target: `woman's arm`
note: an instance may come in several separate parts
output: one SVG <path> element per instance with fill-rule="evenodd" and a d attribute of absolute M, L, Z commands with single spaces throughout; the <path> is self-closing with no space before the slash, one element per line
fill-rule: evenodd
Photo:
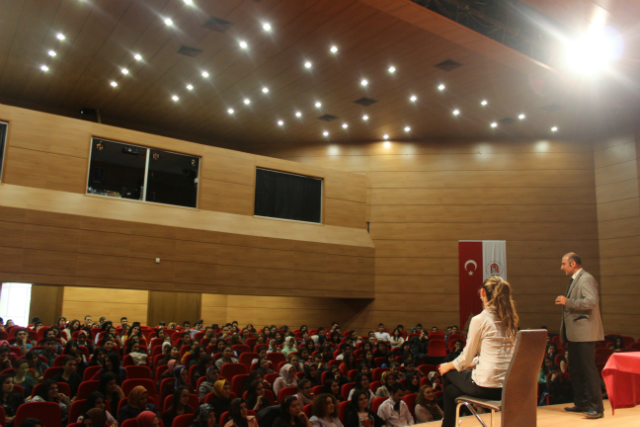
<path fill-rule="evenodd" d="M 480 345 L 482 340 L 481 333 L 482 320 L 476 316 L 471 320 L 466 345 L 461 354 L 451 363 L 456 370 L 462 371 L 473 362 L 474 359 L 479 352 Z"/>

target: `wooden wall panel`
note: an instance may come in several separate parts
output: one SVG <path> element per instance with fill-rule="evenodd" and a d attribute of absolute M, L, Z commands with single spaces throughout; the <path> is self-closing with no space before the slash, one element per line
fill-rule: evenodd
<path fill-rule="evenodd" d="M 119 318 L 127 316 L 129 323 L 139 322 L 143 325 L 147 324 L 148 291 L 142 290 L 116 289 L 107 288 L 103 289 L 69 286 L 65 286 L 62 304 L 62 313 L 69 321 L 75 319 L 82 320 L 87 315 L 91 315 L 95 323 L 102 316 L 119 324 Z"/>
<path fill-rule="evenodd" d="M 36 285 L 32 285 L 29 318 L 29 322 L 36 316 L 40 318 L 44 325 L 57 325 L 58 318 L 62 315 L 64 294 L 64 288 L 59 286 Z"/>
<path fill-rule="evenodd" d="M 165 321 L 167 325 L 171 321 L 181 324 L 185 321 L 189 321 L 193 325 L 196 320 L 200 319 L 201 311 L 201 293 L 175 292 L 166 292 L 150 291 L 148 294 L 148 325 L 158 325 L 160 321 Z"/>

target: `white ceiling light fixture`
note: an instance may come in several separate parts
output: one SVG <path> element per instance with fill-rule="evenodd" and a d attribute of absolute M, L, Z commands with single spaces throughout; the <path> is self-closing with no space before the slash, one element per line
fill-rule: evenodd
<path fill-rule="evenodd" d="M 49 71 L 49 67 L 45 65 L 42 65 L 40 68 L 41 70 L 45 72 Z"/>
<path fill-rule="evenodd" d="M 201 73 L 202 77 L 207 78 L 211 75 L 206 71 L 204 71 Z"/>
<path fill-rule="evenodd" d="M 142 60 L 142 56 L 138 53 L 134 54 L 134 58 L 137 62 L 138 61 Z"/>
<path fill-rule="evenodd" d="M 175 102 L 179 101 L 179 97 L 176 95 L 174 95 L 170 98 Z"/>
<path fill-rule="evenodd" d="M 492 122 L 490 126 L 493 128 L 497 128 L 498 124 L 497 122 Z"/>
<path fill-rule="evenodd" d="M 284 121 L 282 120 L 278 120 L 277 122 L 278 126 L 284 126 Z"/>
<path fill-rule="evenodd" d="M 332 45 L 330 49 L 330 52 L 334 54 L 338 52 L 338 50 L 337 46 L 333 45 Z"/>
<path fill-rule="evenodd" d="M 362 120 L 364 121 L 368 121 L 369 120 L 369 116 L 365 114 L 365 115 L 362 116 Z"/>
<path fill-rule="evenodd" d="M 248 49 L 248 45 L 246 41 L 243 40 L 239 42 L 239 45 L 241 49 L 246 49 L 244 50 Z"/>
<path fill-rule="evenodd" d="M 295 114 L 296 117 L 300 118 L 302 115 L 303 114 L 299 111 L 298 110 Z"/>
<path fill-rule="evenodd" d="M 186 87 L 187 90 L 192 91 L 194 89 L 193 85 L 189 84 L 187 84 Z"/>
<path fill-rule="evenodd" d="M 552 132 L 556 132 L 558 131 L 558 127 L 557 126 L 553 126 L 551 129 Z"/>
<path fill-rule="evenodd" d="M 318 101 L 316 102 L 314 103 L 316 104 L 314 104 L 316 108 L 320 108 L 322 107 L 322 103 Z"/>
<path fill-rule="evenodd" d="M 115 88 L 116 87 L 118 86 L 118 83 L 114 81 L 112 81 L 111 80 L 110 85 Z"/>
<path fill-rule="evenodd" d="M 248 98 L 245 98 L 243 102 L 244 102 L 245 105 L 249 105 L 251 102 L 252 101 Z"/>
<path fill-rule="evenodd" d="M 193 0 L 183 0 L 185 4 L 190 5 L 192 5 L 193 4 Z"/>
<path fill-rule="evenodd" d="M 438 89 L 438 90 L 443 91 L 444 91 L 446 87 L 445 86 L 444 84 L 439 84 Z"/>
<path fill-rule="evenodd" d="M 347 129 L 348 128 L 348 124 L 347 123 L 343 123 L 342 126 L 343 129 Z"/>
<path fill-rule="evenodd" d="M 610 26 L 606 26 L 601 23 L 593 23 L 587 33 L 576 39 L 567 41 L 565 47 L 565 61 L 567 66 L 584 75 L 592 75 L 608 69 L 611 62 L 619 59 L 622 54 L 624 47 L 624 42 L 622 36 L 617 30 Z"/>
<path fill-rule="evenodd" d="M 524 115 L 526 114 L 522 113 L 518 115 L 518 119 L 523 120 L 527 117 Z"/>
<path fill-rule="evenodd" d="M 461 112 L 457 109 L 454 109 L 452 113 L 453 113 L 454 116 L 458 116 L 460 113 Z"/>
<path fill-rule="evenodd" d="M 324 131 L 323 134 L 323 136 L 327 137 L 329 136 L 329 132 L 328 131 Z"/>
<path fill-rule="evenodd" d="M 383 137 L 383 139 L 387 140 L 389 139 L 389 135 L 388 134 L 384 134 Z"/>
<path fill-rule="evenodd" d="M 416 102 L 417 100 L 417 96 L 413 95 L 411 95 L 410 100 L 412 102 Z"/>
<path fill-rule="evenodd" d="M 481 103 L 482 106 L 486 106 L 488 105 L 488 101 L 486 100 L 482 100 Z"/>
<path fill-rule="evenodd" d="M 363 87 L 364 87 L 368 86 L 368 82 L 369 84 L 368 80 L 364 79 L 362 79 L 360 83 Z"/>
<path fill-rule="evenodd" d="M 388 69 L 388 72 L 392 74 L 396 72 L 396 68 L 394 66 L 390 66 Z"/>
<path fill-rule="evenodd" d="M 233 108 L 229 108 L 227 111 L 229 115 L 233 115 L 235 111 L 234 110 Z"/>
<path fill-rule="evenodd" d="M 49 56 L 54 57 L 58 56 L 57 55 L 55 51 L 54 50 L 50 50 L 47 52 Z"/>
<path fill-rule="evenodd" d="M 391 146 L 391 142 L 387 141 L 385 142 L 384 142 L 383 146 L 386 148 L 390 148 Z"/>
<path fill-rule="evenodd" d="M 121 72 L 123 75 L 127 75 L 129 74 L 129 70 L 127 68 L 123 68 L 122 67 Z"/>
<path fill-rule="evenodd" d="M 65 36 L 61 33 L 57 33 L 56 36 L 57 39 L 61 41 L 65 40 Z"/>
<path fill-rule="evenodd" d="M 304 67 L 308 69 L 310 69 L 312 67 L 312 63 L 310 61 L 306 61 L 304 64 Z"/>
<path fill-rule="evenodd" d="M 262 90 L 263 93 L 265 94 L 269 93 L 269 88 L 265 87 L 263 87 Z"/>
<path fill-rule="evenodd" d="M 173 23 L 172 19 L 168 18 L 166 18 L 165 17 L 164 22 L 167 26 L 172 26 L 173 24 Z"/>
<path fill-rule="evenodd" d="M 405 126 L 404 129 L 404 131 L 408 133 L 409 131 L 410 133 L 411 129 L 409 126 Z"/>
<path fill-rule="evenodd" d="M 267 32 L 271 32 L 272 31 L 272 27 L 270 23 L 266 22 L 262 25 L 263 30 Z"/>

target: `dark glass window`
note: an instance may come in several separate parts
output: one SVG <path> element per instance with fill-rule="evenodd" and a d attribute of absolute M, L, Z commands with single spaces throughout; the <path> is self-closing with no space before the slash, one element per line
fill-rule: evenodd
<path fill-rule="evenodd" d="M 6 143 L 7 127 L 8 127 L 6 123 L 2 122 L 0 122 L 0 181 L 2 178 L 3 165 L 5 150 Z"/>
<path fill-rule="evenodd" d="M 151 150 L 151 155 L 149 162 L 148 174 L 146 192 L 146 201 L 191 207 L 196 207 L 197 195 L 199 160 L 197 157 L 190 156 L 158 150 Z"/>
<path fill-rule="evenodd" d="M 317 223 L 321 223 L 322 197 L 322 179 L 303 176 L 258 168 L 256 172 L 255 207 L 254 215 L 261 216 L 294 220 Z"/>
<path fill-rule="evenodd" d="M 87 188 L 87 193 L 119 198 L 124 198 L 191 207 L 197 207 L 197 195 L 198 175 L 200 158 L 123 143 L 94 138 L 92 142 L 90 167 Z"/>

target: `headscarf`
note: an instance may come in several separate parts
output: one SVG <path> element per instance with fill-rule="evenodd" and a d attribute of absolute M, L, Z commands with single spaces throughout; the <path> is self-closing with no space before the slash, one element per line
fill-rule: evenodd
<path fill-rule="evenodd" d="M 175 387 L 177 387 L 181 385 L 185 385 L 186 384 L 181 384 L 179 380 L 180 380 L 182 370 L 186 369 L 185 368 L 184 366 L 179 366 L 174 369 L 174 376 L 176 381 L 175 382 Z"/>
<path fill-rule="evenodd" d="M 224 386 L 229 383 L 225 380 L 219 380 L 214 383 L 213 388 L 216 397 L 220 398 L 224 398 L 223 391 Z"/>
<path fill-rule="evenodd" d="M 229 408 L 229 415 L 237 427 L 248 427 L 248 423 L 247 418 L 243 418 L 241 414 L 241 404 L 246 402 L 240 398 L 236 398 L 230 403 Z"/>
<path fill-rule="evenodd" d="M 167 364 L 167 370 L 172 376 L 174 373 L 174 371 L 176 367 L 176 364 L 178 364 L 178 360 L 174 359 L 171 359 Z"/>
<path fill-rule="evenodd" d="M 144 409 L 140 402 L 144 393 L 148 393 L 144 386 L 139 385 L 133 388 L 130 392 L 128 398 L 128 405 L 136 409 Z"/>
<path fill-rule="evenodd" d="M 280 370 L 280 375 L 283 381 L 285 387 L 296 386 L 297 382 L 295 375 L 295 373 L 292 377 L 289 372 L 289 371 L 292 366 L 292 365 L 288 363 L 284 365 L 283 365 L 281 369 Z"/>
<path fill-rule="evenodd" d="M 163 342 L 162 345 L 162 349 L 161 353 L 164 354 L 166 354 L 166 350 L 167 346 L 171 346 L 172 345 L 171 342 Z"/>
<path fill-rule="evenodd" d="M 106 417 L 105 410 L 97 408 L 93 408 L 86 413 L 86 417 L 90 419 L 92 422 L 93 426 L 97 427 L 101 427 L 105 425 L 106 421 Z"/>
<path fill-rule="evenodd" d="M 199 408 L 194 417 L 197 424 L 201 427 L 207 427 L 208 419 L 209 415 L 215 410 L 212 405 L 205 403 L 199 406 Z"/>
<path fill-rule="evenodd" d="M 290 349 L 294 349 L 295 347 L 295 341 L 296 341 L 295 337 L 288 337 L 285 342 L 285 346 Z"/>
<path fill-rule="evenodd" d="M 157 416 L 154 412 L 148 411 L 143 411 L 136 417 L 137 425 L 139 427 L 152 427 L 154 421 Z"/>
<path fill-rule="evenodd" d="M 277 341 L 275 339 L 271 339 L 269 342 L 269 349 L 273 351 L 278 351 L 277 345 Z"/>

